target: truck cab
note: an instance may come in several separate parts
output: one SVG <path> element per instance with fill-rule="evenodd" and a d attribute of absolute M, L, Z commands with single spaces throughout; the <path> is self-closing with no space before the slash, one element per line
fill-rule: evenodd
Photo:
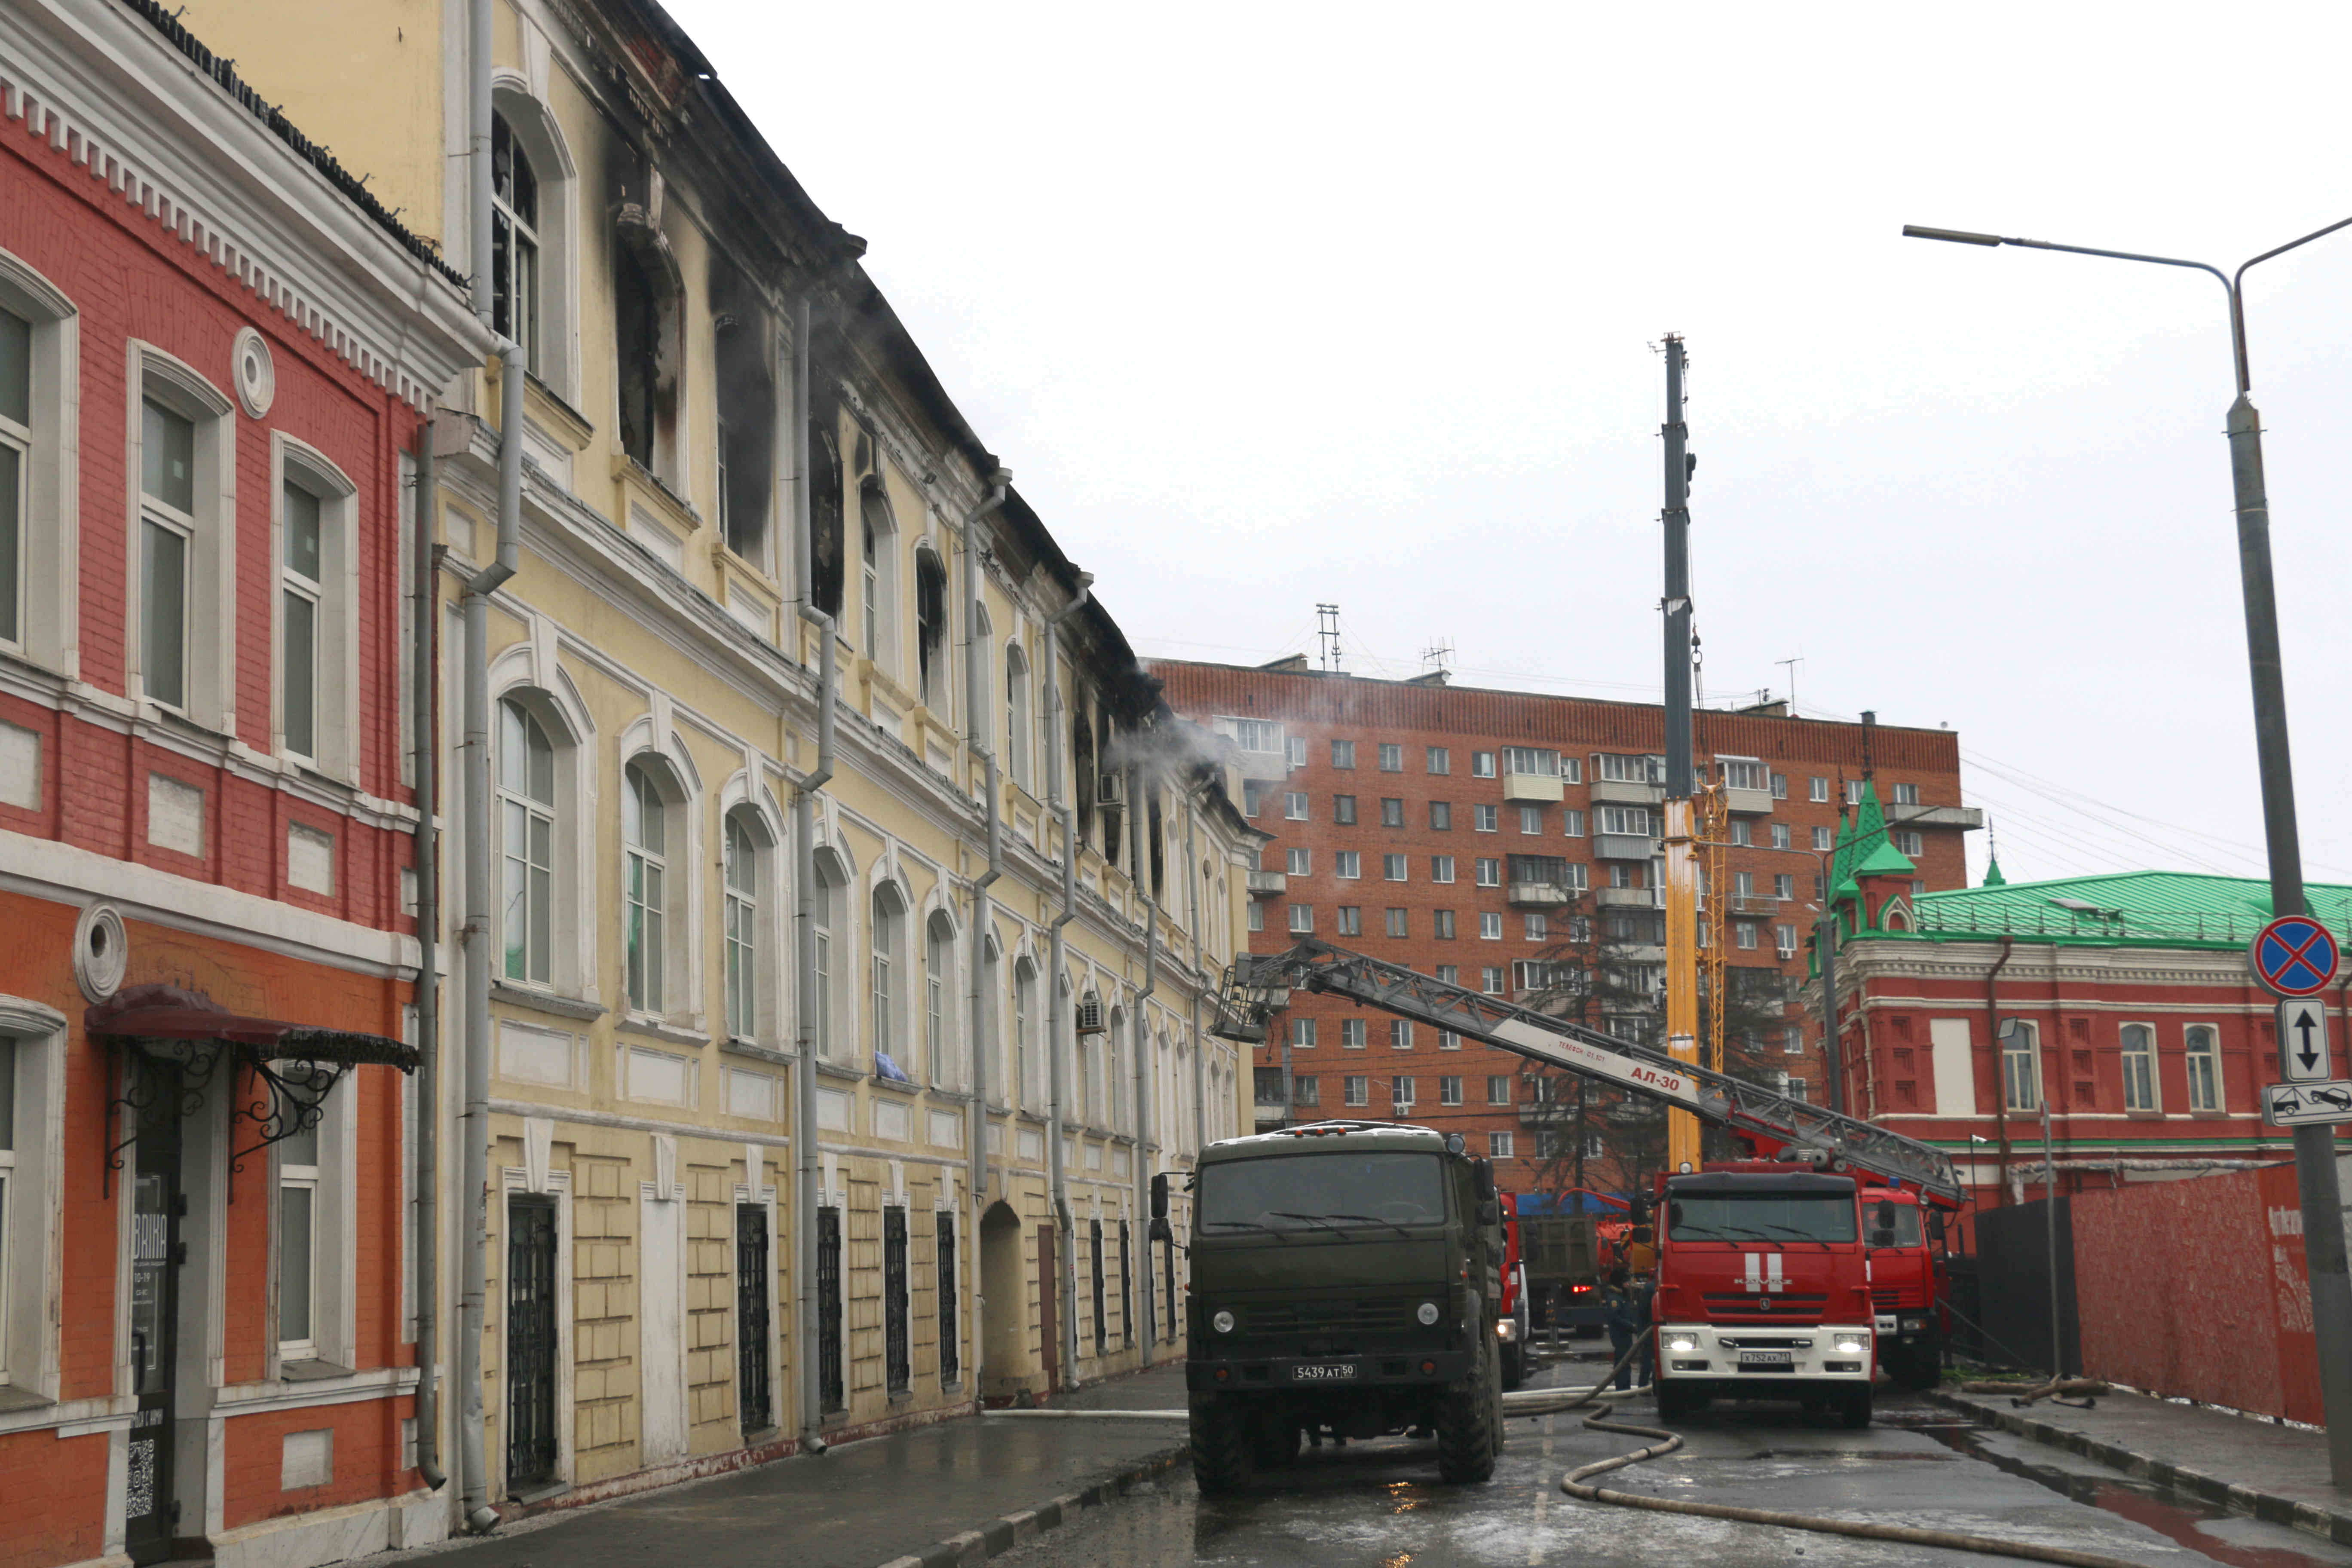
<path fill-rule="evenodd" d="M 1795 1399 L 1811 1410 L 1835 1409 L 1849 1427 L 1867 1426 L 1872 1417 L 1874 1319 L 1858 1183 L 1853 1176 L 1758 1161 L 1728 1163 L 1662 1179 L 1655 1224 L 1657 1263 L 1655 1372 L 1661 1418 L 1675 1419 L 1718 1397 Z"/>
<path fill-rule="evenodd" d="M 1923 1205 L 1914 1192 L 1871 1184 L 1863 1187 L 1861 1199 L 1871 1266 L 1872 1296 L 1879 1365 L 1900 1385 L 1916 1390 L 1936 1386 L 1941 1376 L 1944 1258 L 1941 1248 L 1942 1216 Z"/>
<path fill-rule="evenodd" d="M 1506 1237 L 1490 1163 L 1467 1157 L 1460 1136 L 1387 1122 L 1330 1121 L 1212 1143 L 1202 1152 L 1192 1183 L 1192 1291 L 1186 1372 L 1194 1476 L 1204 1493 L 1232 1491 L 1255 1469 L 1288 1464 L 1307 1432 L 1352 1437 L 1423 1431 L 1436 1436 L 1440 1473 L 1450 1482 L 1483 1481 L 1492 1474 L 1502 1440 L 1500 1375 Z M 1164 1187 L 1154 1190 L 1154 1226 L 1164 1226 Z"/>
<path fill-rule="evenodd" d="M 1507 1391 L 1520 1388 L 1527 1375 L 1532 1320 L 1524 1249 L 1524 1234 L 1516 1194 L 1497 1194 L 1504 1228 L 1505 1246 L 1497 1332 L 1502 1387 Z"/>

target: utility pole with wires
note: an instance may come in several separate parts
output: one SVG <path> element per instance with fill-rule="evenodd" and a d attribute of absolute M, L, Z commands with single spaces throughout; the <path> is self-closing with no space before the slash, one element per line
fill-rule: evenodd
<path fill-rule="evenodd" d="M 1798 711 L 1797 687 L 1797 667 L 1804 663 L 1804 658 L 1800 656 L 1790 658 L 1774 661 L 1777 665 L 1785 668 L 1788 672 L 1789 704 L 1790 717 L 1796 716 Z"/>

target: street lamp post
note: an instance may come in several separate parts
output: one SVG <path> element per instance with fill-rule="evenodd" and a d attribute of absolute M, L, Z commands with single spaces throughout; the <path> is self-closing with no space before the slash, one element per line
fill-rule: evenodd
<path fill-rule="evenodd" d="M 2252 401 L 2242 283 L 2250 268 L 2352 225 L 2349 217 L 2254 257 L 2230 274 L 2202 262 L 1978 233 L 1906 226 L 1905 237 L 1988 247 L 2012 246 L 2200 270 L 2216 278 L 2226 289 L 2237 395 L 2227 416 L 2260 777 L 2273 916 L 2306 913 L 2291 768 L 2259 418 Z M 2352 1278 L 2348 1276 L 2332 1126 L 2296 1127 L 2294 1139 L 2332 1480 L 2338 1489 L 2352 1489 Z"/>

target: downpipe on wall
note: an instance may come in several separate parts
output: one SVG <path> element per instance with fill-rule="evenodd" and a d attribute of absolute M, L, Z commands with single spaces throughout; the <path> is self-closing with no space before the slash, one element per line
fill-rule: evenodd
<path fill-rule="evenodd" d="M 997 749 L 983 742 L 990 676 L 982 662 L 976 625 L 982 611 L 977 546 L 977 524 L 1003 505 L 1009 493 L 1012 473 L 1001 467 L 989 476 L 990 495 L 965 515 L 960 526 L 966 688 L 965 730 L 968 748 L 985 763 L 984 825 L 987 850 L 986 867 L 973 883 L 971 939 L 968 1057 L 971 1066 L 968 1183 L 971 1206 L 970 1246 L 973 1390 L 976 1398 L 985 1400 L 986 1344 L 983 1314 L 986 1305 L 980 1231 L 987 1202 L 986 1165 L 989 1117 L 987 1100 L 989 998 L 986 975 L 986 947 L 990 920 L 991 888 L 1003 873 Z"/>
<path fill-rule="evenodd" d="M 1065 1037 L 1070 1022 L 1063 981 L 1066 951 L 1065 928 L 1075 919 L 1076 859 L 1075 817 L 1063 775 L 1064 704 L 1058 671 L 1058 637 L 1061 625 L 1084 606 L 1090 595 L 1093 574 L 1080 572 L 1077 592 L 1072 602 L 1046 620 L 1043 639 L 1046 685 L 1048 805 L 1060 822 L 1063 846 L 1059 915 L 1050 923 L 1048 1001 L 1049 1072 L 1048 1140 L 1049 1189 L 1060 1243 L 1056 1282 L 1066 1386 L 1078 1386 L 1074 1216 L 1068 1204 L 1064 1138 L 1071 1063 L 1066 1061 Z"/>
<path fill-rule="evenodd" d="M 416 1468 L 429 1489 L 438 1491 L 447 1482 L 440 1458 L 438 1152 L 440 1068 L 438 945 L 439 890 L 436 794 L 439 751 L 435 694 L 438 593 L 435 558 L 437 505 L 434 420 L 429 416 L 421 424 L 416 454 L 412 572 L 415 600 L 412 625 L 412 728 L 415 739 L 413 798 L 417 814 L 413 860 L 416 883 L 415 926 L 419 957 L 414 996 L 419 1048 L 413 1184 L 415 1243 L 416 1362 Z"/>
<path fill-rule="evenodd" d="M 1130 880 L 1144 910 L 1146 932 L 1144 984 L 1133 998 L 1134 1059 L 1137 1087 L 1137 1156 L 1139 1215 L 1146 1217 L 1145 1268 L 1139 1271 L 1135 1285 L 1145 1321 L 1166 1339 L 1173 1338 L 1173 1321 L 1162 1326 L 1154 1320 L 1149 1232 L 1150 1189 L 1153 1170 L 1150 1116 L 1155 1067 L 1150 1046 L 1147 1003 L 1156 991 L 1158 972 L 1158 910 L 1147 893 L 1148 859 L 1146 856 L 1147 816 L 1143 799 L 1144 769 L 1136 763 L 1127 769 Z"/>

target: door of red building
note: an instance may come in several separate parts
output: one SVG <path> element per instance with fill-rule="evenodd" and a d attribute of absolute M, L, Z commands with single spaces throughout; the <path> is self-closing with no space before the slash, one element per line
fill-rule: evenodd
<path fill-rule="evenodd" d="M 128 1442 L 125 1549 L 134 1563 L 156 1563 L 172 1556 L 175 1510 L 172 1462 L 174 1426 L 173 1391 L 183 1205 L 180 1184 L 182 1075 L 178 1067 L 155 1061 L 140 1053 L 124 1068 L 133 1077 L 125 1114 L 138 1117 L 131 1192 L 132 1205 L 131 1344 L 133 1388 L 137 1405 Z"/>
<path fill-rule="evenodd" d="M 1059 1389 L 1058 1284 L 1055 1228 L 1050 1223 L 1038 1226 L 1039 1286 L 1042 1363 L 1049 1393 Z"/>

